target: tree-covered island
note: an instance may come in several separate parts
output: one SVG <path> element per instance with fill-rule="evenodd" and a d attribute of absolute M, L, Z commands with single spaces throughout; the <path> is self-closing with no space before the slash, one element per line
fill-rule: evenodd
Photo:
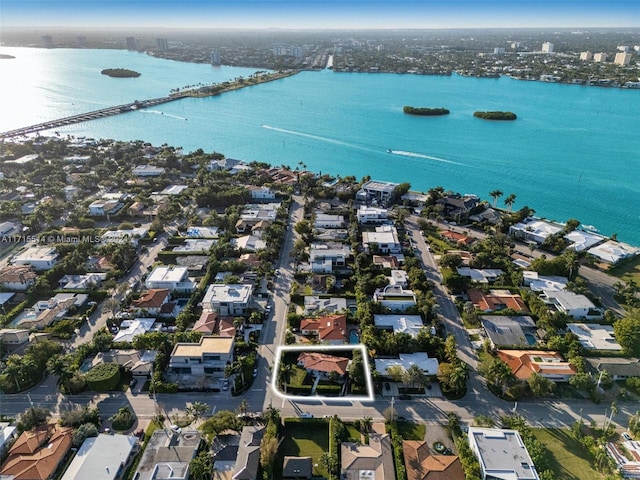
<path fill-rule="evenodd" d="M 516 120 L 517 116 L 513 112 L 497 111 L 477 111 L 472 114 L 476 117 L 488 120 Z"/>
<path fill-rule="evenodd" d="M 101 74 L 117 78 L 132 78 L 139 77 L 141 74 L 138 72 L 132 70 L 121 68 L 112 68 L 108 69 L 102 69 Z"/>
<path fill-rule="evenodd" d="M 437 116 L 446 115 L 450 113 L 449 109 L 443 108 L 432 108 L 422 107 L 404 106 L 402 111 L 406 114 L 424 116 Z"/>

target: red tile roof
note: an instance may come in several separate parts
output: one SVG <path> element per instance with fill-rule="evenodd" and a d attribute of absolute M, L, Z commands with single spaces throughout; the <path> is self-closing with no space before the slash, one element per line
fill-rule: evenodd
<path fill-rule="evenodd" d="M 568 362 L 564 361 L 561 355 L 554 351 L 522 350 L 498 350 L 497 353 L 499 358 L 509 366 L 516 377 L 521 380 L 526 380 L 535 372 L 541 375 L 554 375 L 571 376 L 577 373 L 576 369 Z M 547 361 L 536 361 L 536 357 L 543 360 L 547 358 Z"/>
<path fill-rule="evenodd" d="M 344 375 L 346 373 L 349 360 L 348 358 L 324 354 L 316 352 L 302 352 L 298 357 L 297 361 L 306 369 L 327 373 L 336 372 L 340 375 Z"/>
<path fill-rule="evenodd" d="M 338 340 L 346 342 L 346 315 L 329 315 L 318 318 L 313 318 L 303 319 L 301 322 L 300 329 L 304 331 L 316 331 L 320 340 Z"/>
<path fill-rule="evenodd" d="M 12 476 L 15 480 L 47 480 L 51 478 L 72 445 L 73 428 L 58 427 L 54 424 L 43 428 L 45 433 L 24 432 L 16 441 L 13 447 L 9 450 L 9 454 L 7 459 L 0 469 L 0 475 Z"/>
<path fill-rule="evenodd" d="M 478 309 L 486 312 L 490 312 L 507 308 L 518 312 L 521 311 L 528 311 L 525 303 L 519 294 L 513 294 L 506 291 L 500 291 L 492 290 L 488 295 L 477 289 L 469 289 L 467 292 L 470 300 L 474 305 Z"/>
<path fill-rule="evenodd" d="M 422 441 L 403 441 L 402 444 L 407 476 L 407 480 L 464 480 L 465 476 L 460 462 L 459 457 L 451 455 L 432 455 L 426 442 Z"/>
<path fill-rule="evenodd" d="M 168 298 L 170 291 L 167 289 L 150 289 L 145 293 L 138 299 L 133 301 L 132 303 L 134 307 L 142 309 L 154 309 L 159 308 L 165 303 Z"/>

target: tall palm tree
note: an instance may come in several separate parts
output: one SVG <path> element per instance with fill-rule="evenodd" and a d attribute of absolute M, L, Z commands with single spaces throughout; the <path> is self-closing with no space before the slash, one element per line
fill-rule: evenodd
<path fill-rule="evenodd" d="M 504 203 L 508 208 L 509 211 L 513 210 L 512 209 L 513 204 L 514 204 L 516 199 L 516 195 L 512 193 L 505 198 Z"/>
<path fill-rule="evenodd" d="M 466 381 L 468 377 L 467 364 L 459 362 L 453 369 L 449 377 L 449 386 L 456 394 L 460 394 L 466 386 Z"/>
<path fill-rule="evenodd" d="M 501 387 L 503 396 L 504 395 L 509 384 L 513 377 L 513 374 L 510 367 L 503 361 L 498 358 L 494 359 L 489 368 L 488 375 L 490 380 L 493 385 L 497 387 Z"/>
<path fill-rule="evenodd" d="M 489 194 L 489 196 L 493 198 L 493 206 L 495 207 L 497 203 L 497 199 L 503 195 L 503 193 L 501 190 L 497 189 L 492 191 Z"/>
<path fill-rule="evenodd" d="M 363 433 L 365 434 L 369 432 L 372 426 L 373 421 L 372 417 L 368 416 L 366 416 L 360 421 L 360 425 Z"/>

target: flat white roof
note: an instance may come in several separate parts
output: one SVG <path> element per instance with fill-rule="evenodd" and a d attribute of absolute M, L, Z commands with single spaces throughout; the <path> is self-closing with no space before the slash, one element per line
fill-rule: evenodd
<path fill-rule="evenodd" d="M 240 303 L 248 303 L 252 293 L 252 286 L 244 284 L 210 284 L 203 298 L 203 304 L 207 304 L 215 302 Z"/>
<path fill-rule="evenodd" d="M 597 257 L 608 263 L 614 264 L 626 258 L 640 254 L 640 249 L 624 243 L 610 240 L 602 244 L 589 249 L 587 252 L 592 255 Z"/>
<path fill-rule="evenodd" d="M 157 266 L 151 273 L 147 278 L 145 283 L 149 284 L 157 282 L 173 282 L 178 283 L 182 281 L 182 279 L 188 275 L 188 267 L 183 267 L 177 266 L 173 267 L 163 266 Z"/>
<path fill-rule="evenodd" d="M 120 469 L 121 463 L 126 463 L 127 459 L 137 443 L 137 438 L 129 435 L 120 435 L 100 434 L 96 437 L 87 438 L 79 448 L 73 460 L 61 480 L 87 479 L 94 480 L 113 480 Z"/>
<path fill-rule="evenodd" d="M 376 327 L 391 327 L 395 333 L 408 333 L 415 337 L 424 326 L 422 319 L 420 315 L 397 315 L 375 314 L 374 317 L 374 323 Z"/>
<path fill-rule="evenodd" d="M 39 246 L 32 246 L 21 252 L 14 257 L 14 261 L 20 261 L 24 262 L 33 261 L 50 261 L 56 259 L 58 255 L 58 253 L 55 247 Z"/>
<path fill-rule="evenodd" d="M 469 427 L 468 435 L 473 449 L 474 444 L 478 458 L 484 472 L 493 478 L 507 480 L 539 480 L 535 466 L 518 432 L 514 430 L 504 429 L 494 429 Z"/>
<path fill-rule="evenodd" d="M 565 310 L 580 309 L 596 309 L 595 305 L 585 296 L 568 291 L 561 290 L 559 291 L 550 291 L 545 293 L 549 298 L 553 298 L 557 304 L 561 305 Z"/>
<path fill-rule="evenodd" d="M 613 336 L 613 327 L 609 325 L 590 324 L 580 323 L 569 323 L 567 326 L 568 330 L 575 334 L 584 348 L 602 350 L 622 350 L 622 348 L 615 340 Z"/>
<path fill-rule="evenodd" d="M 426 352 L 416 352 L 418 353 L 404 354 L 400 354 L 398 359 L 377 358 L 375 361 L 376 370 L 382 374 L 385 374 L 388 367 L 397 365 L 406 370 L 413 365 L 417 365 L 425 372 L 430 375 L 434 375 L 438 373 L 439 364 L 437 358 L 429 358 Z"/>
<path fill-rule="evenodd" d="M 578 252 L 585 250 L 601 242 L 607 238 L 603 236 L 593 233 L 586 231 L 578 230 L 574 230 L 563 237 L 572 243 L 569 247 Z"/>
<path fill-rule="evenodd" d="M 363 185 L 362 188 L 364 190 L 378 191 L 383 192 L 392 193 L 399 184 L 391 182 L 374 180 L 370 180 Z"/>

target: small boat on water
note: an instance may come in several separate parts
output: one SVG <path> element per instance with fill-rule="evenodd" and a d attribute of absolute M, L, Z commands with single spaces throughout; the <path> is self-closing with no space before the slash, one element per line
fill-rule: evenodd
<path fill-rule="evenodd" d="M 581 225 L 582 229 L 593 233 L 598 233 L 599 231 L 595 226 L 589 225 Z"/>
<path fill-rule="evenodd" d="M 390 149 L 387 149 L 387 153 L 392 153 L 394 152 Z"/>

